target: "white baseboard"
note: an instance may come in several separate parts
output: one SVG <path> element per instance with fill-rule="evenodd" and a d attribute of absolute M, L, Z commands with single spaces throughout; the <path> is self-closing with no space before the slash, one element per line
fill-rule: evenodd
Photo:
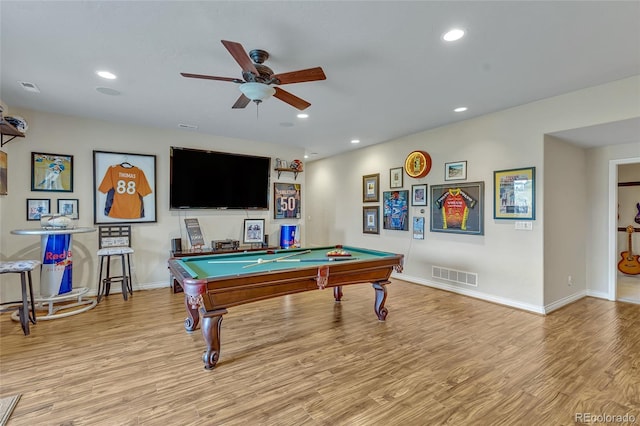
<path fill-rule="evenodd" d="M 486 294 L 475 290 L 467 289 L 447 284 L 435 282 L 422 278 L 403 275 L 393 273 L 391 277 L 400 280 L 448 291 L 486 301 L 527 311 L 545 315 L 547 312 L 544 306 L 533 305 L 510 299 Z"/>

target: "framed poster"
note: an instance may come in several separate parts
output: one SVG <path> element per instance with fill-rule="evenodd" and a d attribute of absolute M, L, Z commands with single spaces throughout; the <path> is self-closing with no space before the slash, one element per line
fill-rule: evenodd
<path fill-rule="evenodd" d="M 411 206 L 427 206 L 427 196 L 428 198 L 427 189 L 427 184 L 420 184 L 416 185 L 412 185 Z"/>
<path fill-rule="evenodd" d="M 384 229 L 408 231 L 408 206 L 409 190 L 397 190 L 395 191 L 385 191 L 383 194 L 383 227 Z"/>
<path fill-rule="evenodd" d="M 243 242 L 251 244 L 262 243 L 264 242 L 264 233 L 265 219 L 245 219 L 244 223 Z"/>
<path fill-rule="evenodd" d="M 396 167 L 398 168 L 394 168 L 390 169 L 390 188 L 402 188 L 403 186 L 403 167 Z"/>
<path fill-rule="evenodd" d="M 363 233 L 379 234 L 379 206 L 364 206 L 363 209 Z"/>
<path fill-rule="evenodd" d="M 465 183 L 442 185 L 431 185 L 430 231 L 435 232 L 441 232 L 476 235 L 484 235 L 484 182 Z"/>
<path fill-rule="evenodd" d="M 55 154 L 31 152 L 31 191 L 73 192 L 73 156 L 69 155 Z"/>
<path fill-rule="evenodd" d="M 379 202 L 379 174 L 372 174 L 363 176 L 363 202 Z"/>
<path fill-rule="evenodd" d="M 459 161 L 455 162 L 445 163 L 445 181 L 460 180 L 467 180 L 467 161 Z"/>
<path fill-rule="evenodd" d="M 535 167 L 528 167 L 526 168 L 496 171 L 494 173 L 494 219 L 504 219 L 535 220 Z"/>
<path fill-rule="evenodd" d="M 151 155 L 98 151 L 93 151 L 94 171 L 94 224 L 156 222 L 157 213 L 156 190 L 156 155 Z"/>
<path fill-rule="evenodd" d="M 78 205 L 79 201 L 78 199 L 57 199 L 57 210 L 58 214 L 64 215 L 70 218 L 75 219 L 79 219 L 79 209 Z"/>
<path fill-rule="evenodd" d="M 8 157 L 6 152 L 0 150 L 0 195 L 8 195 L 8 185 L 7 181 L 8 175 Z"/>
<path fill-rule="evenodd" d="M 280 219 L 301 218 L 301 185 L 292 183 L 274 183 L 274 219 Z"/>
<path fill-rule="evenodd" d="M 42 215 L 50 214 L 50 199 L 27 199 L 27 221 L 39 221 Z"/>
<path fill-rule="evenodd" d="M 204 236 L 200 227 L 199 222 L 197 218 L 185 218 L 184 220 L 187 233 L 190 243 L 191 247 L 199 248 L 205 245 Z"/>
<path fill-rule="evenodd" d="M 424 229 L 425 219 L 426 218 L 417 216 L 413 218 L 413 238 L 416 239 L 424 239 Z"/>

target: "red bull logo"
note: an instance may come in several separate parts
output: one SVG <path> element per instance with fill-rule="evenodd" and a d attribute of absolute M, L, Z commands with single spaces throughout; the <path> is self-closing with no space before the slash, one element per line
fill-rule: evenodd
<path fill-rule="evenodd" d="M 72 264 L 71 235 L 66 234 L 60 235 L 47 235 L 46 249 L 43 254 L 42 264 L 41 287 L 46 287 L 49 294 L 63 294 L 72 291 Z"/>

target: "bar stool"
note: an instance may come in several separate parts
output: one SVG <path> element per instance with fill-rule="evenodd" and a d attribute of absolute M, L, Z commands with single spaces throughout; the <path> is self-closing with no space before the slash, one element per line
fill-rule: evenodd
<path fill-rule="evenodd" d="M 130 255 L 135 252 L 131 247 L 131 225 L 117 225 L 115 226 L 99 226 L 98 230 L 99 244 L 99 249 L 97 253 L 100 263 L 97 302 L 99 303 L 103 296 L 108 296 L 110 291 L 111 284 L 117 282 L 121 282 L 123 298 L 128 301 L 128 295 L 133 295 L 131 277 L 131 262 Z M 121 275 L 112 276 L 110 272 L 111 256 L 116 256 L 120 258 L 121 264 Z M 106 260 L 106 275 L 103 279 L 103 267 Z"/>
<path fill-rule="evenodd" d="M 22 297 L 21 304 L 18 308 L 20 322 L 25 336 L 30 335 L 29 322 L 36 324 L 36 315 L 33 292 L 31 271 L 37 267 L 41 262 L 37 260 L 19 260 L 15 261 L 0 261 L 0 274 L 11 273 L 19 273 L 21 277 Z M 16 304 L 21 302 L 16 301 L 14 302 L 4 302 L 1 304 Z M 28 295 L 27 292 L 27 285 L 28 287 Z M 31 308 L 28 307 L 31 303 Z"/>

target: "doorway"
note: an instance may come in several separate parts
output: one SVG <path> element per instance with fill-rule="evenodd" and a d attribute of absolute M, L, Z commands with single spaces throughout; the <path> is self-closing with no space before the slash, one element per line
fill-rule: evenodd
<path fill-rule="evenodd" d="M 616 275 L 615 300 L 640 304 L 640 263 L 638 256 L 640 252 L 640 162 L 621 162 L 616 165 L 617 169 L 617 227 L 616 250 L 618 254 L 616 262 L 617 268 Z"/>

